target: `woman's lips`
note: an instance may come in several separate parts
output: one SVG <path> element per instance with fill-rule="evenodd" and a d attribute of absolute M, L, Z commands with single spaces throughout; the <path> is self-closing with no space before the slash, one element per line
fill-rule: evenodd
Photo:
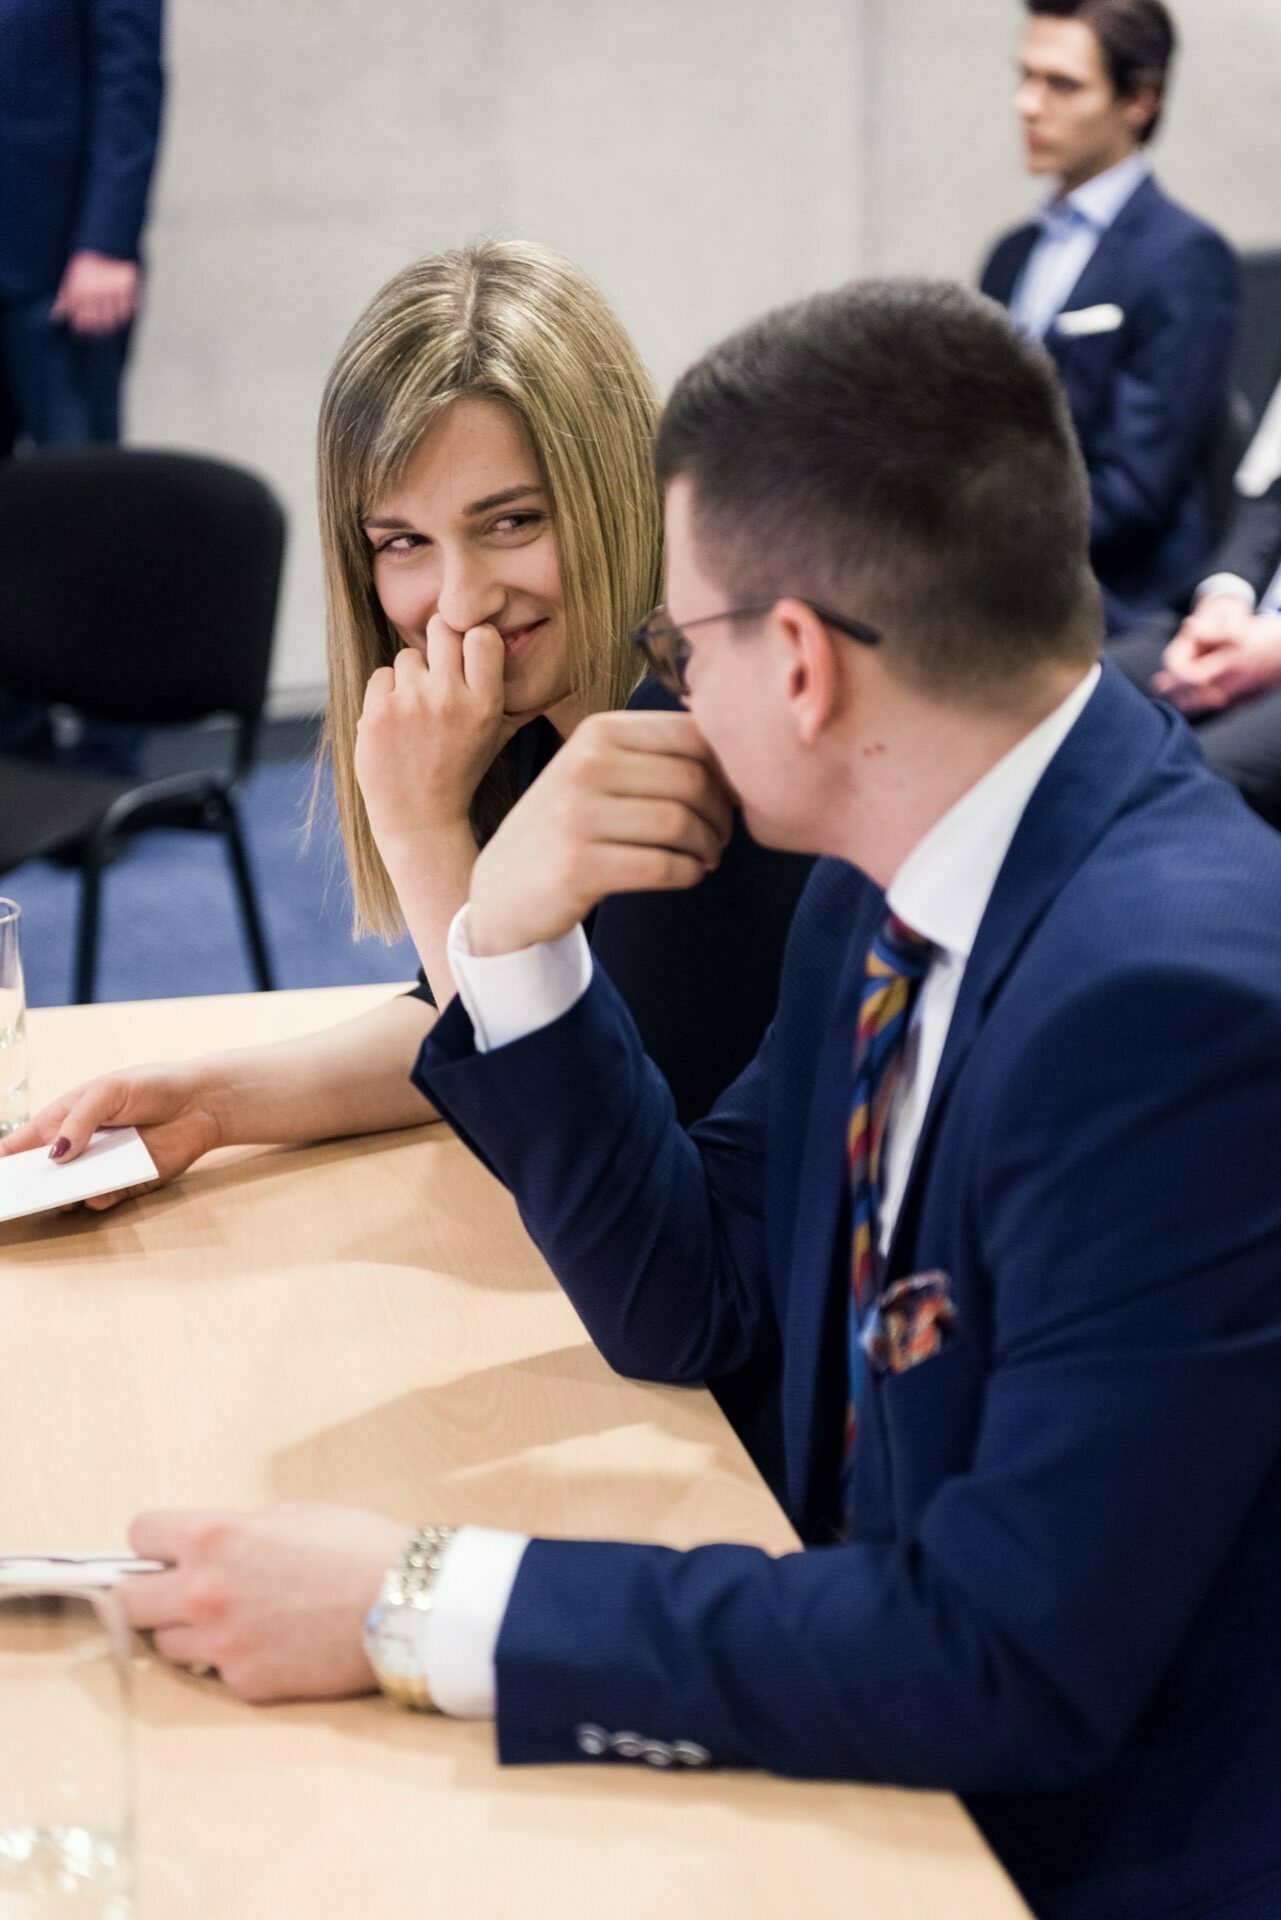
<path fill-rule="evenodd" d="M 547 622 L 547 617 L 512 630 L 502 635 L 506 657 L 511 658 L 520 653 Z"/>

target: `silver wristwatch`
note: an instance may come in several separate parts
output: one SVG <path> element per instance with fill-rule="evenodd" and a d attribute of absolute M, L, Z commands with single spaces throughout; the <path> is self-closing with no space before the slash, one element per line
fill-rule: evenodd
<path fill-rule="evenodd" d="M 445 1552 L 457 1529 L 450 1527 L 427 1527 L 412 1534 L 399 1564 L 385 1575 L 378 1598 L 365 1620 L 364 1647 L 382 1691 L 399 1704 L 425 1711 L 438 1711 L 428 1686 L 426 1653 L 427 1629 L 435 1585 Z"/>

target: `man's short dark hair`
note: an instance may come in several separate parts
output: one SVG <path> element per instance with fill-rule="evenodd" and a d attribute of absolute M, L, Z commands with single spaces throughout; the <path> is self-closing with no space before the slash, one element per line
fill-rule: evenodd
<path fill-rule="evenodd" d="M 712 350 L 679 380 L 660 422 L 656 458 L 662 485 L 683 477 L 691 483 L 694 536 L 702 563 L 738 606 L 788 596 L 812 600 L 882 630 L 885 665 L 922 690 L 951 701 L 1016 704 L 1029 675 L 1046 662 L 1085 662 L 1097 655 L 1101 634 L 1100 597 L 1090 569 L 1088 483 L 1065 399 L 1048 355 L 1013 329 L 997 304 L 953 284 L 890 279 L 852 284 L 768 315 Z"/>
<path fill-rule="evenodd" d="M 1024 0 L 1031 15 L 1077 19 L 1090 28 L 1097 38 L 1115 95 L 1128 100 L 1149 87 L 1158 94 L 1158 108 L 1138 136 L 1141 143 L 1150 142 L 1160 123 L 1170 67 L 1178 44 L 1173 20 L 1162 0 Z"/>

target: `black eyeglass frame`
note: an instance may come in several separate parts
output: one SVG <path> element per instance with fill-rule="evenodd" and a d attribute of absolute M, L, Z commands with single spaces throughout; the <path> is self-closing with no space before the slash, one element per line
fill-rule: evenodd
<path fill-rule="evenodd" d="M 685 635 L 695 628 L 718 621 L 759 618 L 771 612 L 781 599 L 800 597 L 780 594 L 771 601 L 703 616 L 682 625 L 669 623 L 658 627 L 652 624 L 659 614 L 667 613 L 666 605 L 659 605 L 630 635 L 631 642 L 640 650 L 654 676 L 671 692 L 683 696 L 688 690 L 684 673 L 692 651 Z M 875 646 L 882 642 L 882 632 L 867 623 L 849 618 L 810 600 L 802 600 L 824 625 L 833 627 L 862 645 Z M 659 652 L 658 645 L 665 640 L 673 642 L 669 652 Z"/>

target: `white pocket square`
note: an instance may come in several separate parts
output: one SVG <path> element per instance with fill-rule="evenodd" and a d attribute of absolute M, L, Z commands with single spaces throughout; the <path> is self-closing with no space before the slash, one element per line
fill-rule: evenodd
<path fill-rule="evenodd" d="M 1125 313 L 1118 305 L 1109 303 L 1060 313 L 1055 323 L 1057 332 L 1067 337 L 1080 337 L 1116 331 L 1124 324 Z"/>

